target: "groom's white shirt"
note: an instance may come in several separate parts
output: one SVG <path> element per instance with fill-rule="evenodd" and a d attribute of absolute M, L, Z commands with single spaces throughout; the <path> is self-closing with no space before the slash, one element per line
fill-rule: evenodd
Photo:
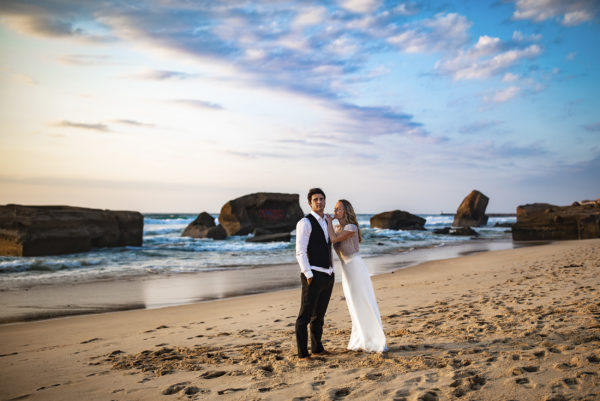
<path fill-rule="evenodd" d="M 334 271 L 333 266 L 333 254 L 332 257 L 331 267 L 329 269 L 317 266 L 311 266 L 308 259 L 307 248 L 309 240 L 312 230 L 312 226 L 309 220 L 305 216 L 297 223 L 296 230 L 296 257 L 300 266 L 301 271 L 307 279 L 314 277 L 313 276 L 312 270 L 323 272 L 331 275 Z M 329 240 L 329 236 L 327 226 L 327 221 L 319 216 L 316 212 L 312 211 L 310 212 L 316 219 L 323 231 L 327 242 Z"/>

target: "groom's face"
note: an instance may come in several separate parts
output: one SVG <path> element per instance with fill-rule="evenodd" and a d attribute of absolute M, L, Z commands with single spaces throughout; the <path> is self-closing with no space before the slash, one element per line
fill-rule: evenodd
<path fill-rule="evenodd" d="M 313 211 L 320 215 L 324 213 L 325 206 L 326 202 L 325 197 L 321 194 L 313 194 L 310 201 L 309 205 Z"/>

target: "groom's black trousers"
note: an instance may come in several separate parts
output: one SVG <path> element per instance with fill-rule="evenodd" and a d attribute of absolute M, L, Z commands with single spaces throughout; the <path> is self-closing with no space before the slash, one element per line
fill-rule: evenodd
<path fill-rule="evenodd" d="M 307 326 L 310 322 L 311 342 L 311 351 L 314 353 L 319 353 L 324 351 L 321 340 L 324 322 L 324 318 L 330 299 L 334 283 L 334 274 L 329 275 L 318 271 L 313 271 L 313 276 L 310 286 L 304 274 L 300 274 L 302 283 L 301 304 L 300 311 L 295 326 L 298 356 L 305 357 L 309 355 L 307 346 L 308 340 Z"/>

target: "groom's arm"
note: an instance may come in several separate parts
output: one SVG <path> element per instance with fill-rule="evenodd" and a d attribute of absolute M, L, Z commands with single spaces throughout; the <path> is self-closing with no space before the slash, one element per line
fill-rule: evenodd
<path fill-rule="evenodd" d="M 296 257 L 300 266 L 300 270 L 306 277 L 309 284 L 312 279 L 313 275 L 308 258 L 307 249 L 312 227 L 306 218 L 302 218 L 297 224 L 296 229 Z"/>

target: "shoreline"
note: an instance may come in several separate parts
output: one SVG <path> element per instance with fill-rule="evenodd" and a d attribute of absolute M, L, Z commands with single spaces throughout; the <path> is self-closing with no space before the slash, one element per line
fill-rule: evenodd
<path fill-rule="evenodd" d="M 391 399 L 418 400 L 485 399 L 526 401 L 572 399 L 596 399 L 600 393 L 600 325 L 600 239 L 557 242 L 545 245 L 471 254 L 457 258 L 431 261 L 372 278 L 390 352 L 379 354 L 347 351 L 351 325 L 340 282 L 335 284 L 324 327 L 324 344 L 331 354 L 300 362 L 295 354 L 294 323 L 299 305 L 299 290 L 293 289 L 170 307 L 81 316 L 0 326 L 0 399 L 56 400 L 65 399 L 226 400 L 255 399 L 268 400 Z"/>
<path fill-rule="evenodd" d="M 196 303 L 295 288 L 299 287 L 299 269 L 296 263 L 285 264 L 252 266 L 241 269 L 226 269 L 209 272 L 183 273 L 155 276 L 132 276 L 115 279 L 108 279 L 85 282 L 69 282 L 58 284 L 44 284 L 0 291 L 0 325 L 51 319 L 64 317 L 142 309 L 152 309 Z M 434 260 L 449 259 L 476 253 L 538 245 L 541 243 L 519 243 L 508 240 L 474 240 L 424 248 L 417 248 L 369 257 L 365 258 L 372 276 L 381 275 Z M 336 283 L 341 281 L 340 262 L 335 256 Z"/>

